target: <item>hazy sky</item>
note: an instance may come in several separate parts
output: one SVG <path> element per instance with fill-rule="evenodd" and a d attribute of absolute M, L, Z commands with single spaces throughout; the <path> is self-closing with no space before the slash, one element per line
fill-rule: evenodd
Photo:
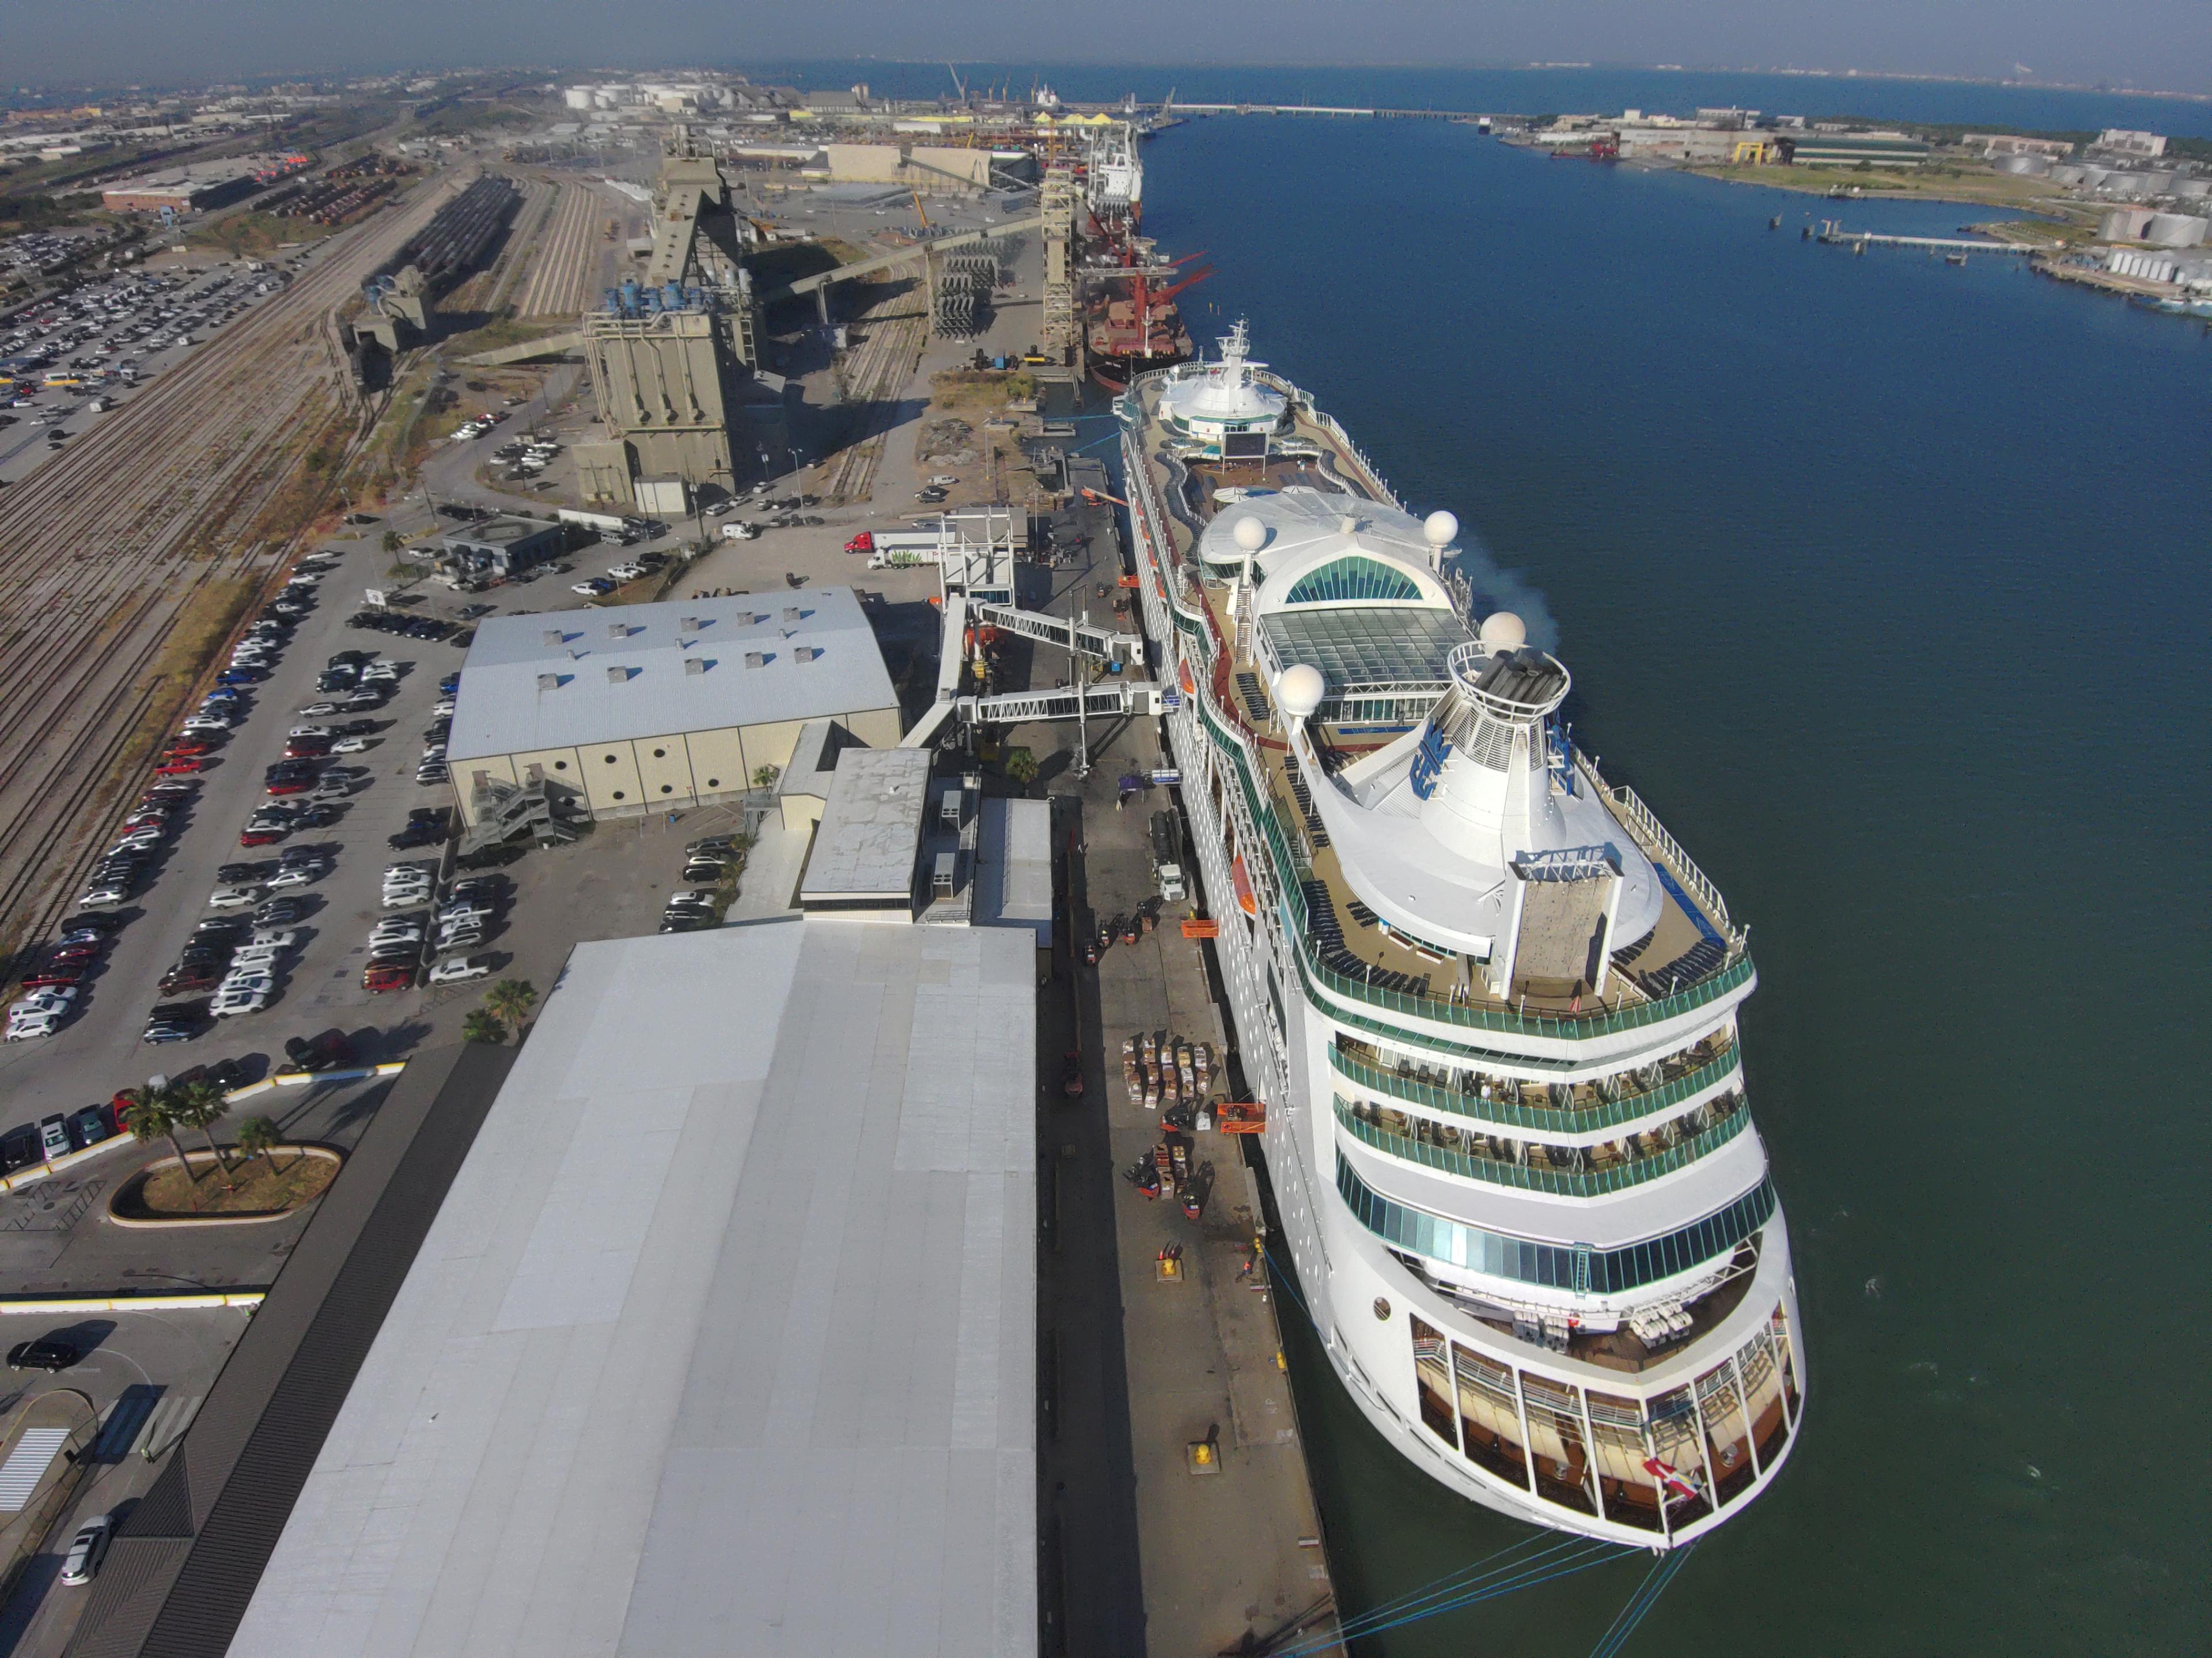
<path fill-rule="evenodd" d="M 1109 0 L 1077 7 L 1048 0 L 0 0 L 0 75 L 12 84 L 202 79 L 229 75 L 526 62 L 559 65 L 738 64 L 771 58 L 876 55 L 1028 62 L 1122 62 L 1129 64 L 1402 63 L 1431 66 L 1553 60 L 1740 67 L 1784 65 L 1984 76 L 2011 75 L 2016 64 L 2045 78 L 2212 92 L 2212 0 Z"/>

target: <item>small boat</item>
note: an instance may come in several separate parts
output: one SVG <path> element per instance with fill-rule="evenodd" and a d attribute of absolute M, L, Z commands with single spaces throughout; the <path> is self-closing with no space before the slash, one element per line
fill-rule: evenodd
<path fill-rule="evenodd" d="M 1782 217 L 1779 214 L 1770 218 L 1769 225 L 1770 230 L 1778 228 L 1782 222 Z"/>
<path fill-rule="evenodd" d="M 1968 255 L 1964 252 L 1953 252 L 1945 256 L 1947 264 L 1956 266 L 1963 266 L 1967 261 Z"/>

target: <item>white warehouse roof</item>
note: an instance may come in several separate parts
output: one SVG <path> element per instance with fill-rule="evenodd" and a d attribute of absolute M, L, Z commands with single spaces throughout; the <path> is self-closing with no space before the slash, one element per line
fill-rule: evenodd
<path fill-rule="evenodd" d="M 491 617 L 482 622 L 465 661 L 447 747 L 453 761 L 897 708 L 897 697 L 870 625 L 852 588 L 834 587 L 799 592 Z"/>
<path fill-rule="evenodd" d="M 504 1658 L 522 1655 L 1004 1657 L 1037 1651 L 1035 1322 L 1034 960 L 1019 931 L 884 926 L 816 919 L 578 945 L 466 1157 L 331 1429 L 229 1649 L 234 1658 Z"/>

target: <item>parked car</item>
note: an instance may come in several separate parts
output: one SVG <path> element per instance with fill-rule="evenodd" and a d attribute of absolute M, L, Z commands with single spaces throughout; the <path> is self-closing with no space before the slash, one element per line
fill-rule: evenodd
<path fill-rule="evenodd" d="M 413 988 L 414 973 L 410 967 L 396 964 L 372 964 L 364 970 L 362 983 L 365 989 L 375 994 Z"/>
<path fill-rule="evenodd" d="M 214 909 L 229 909 L 249 908 L 259 902 L 264 895 L 261 888 L 254 884 L 217 888 L 208 898 L 208 907 Z"/>
<path fill-rule="evenodd" d="M 428 982 L 434 985 L 463 981 L 487 976 L 495 970 L 492 957 L 480 956 L 451 957 L 440 961 L 428 974 Z"/>
<path fill-rule="evenodd" d="M 316 1074 L 350 1065 L 352 1057 L 349 1043 L 342 1033 L 331 1029 L 313 1039 L 296 1037 L 288 1039 L 283 1048 L 288 1061 L 298 1071 Z"/>
<path fill-rule="evenodd" d="M 94 1518 L 80 1527 L 69 1547 L 58 1580 L 63 1585 L 75 1587 L 88 1582 L 98 1572 L 114 1531 L 112 1516 L 103 1515 Z"/>
<path fill-rule="evenodd" d="M 264 976 L 231 983 L 218 990 L 210 1005 L 211 1014 L 219 1018 L 260 1011 L 267 1006 L 274 988 L 273 981 Z"/>
<path fill-rule="evenodd" d="M 18 1343 L 9 1350 L 8 1363 L 10 1370 L 33 1370 L 58 1372 L 73 1368 L 82 1356 L 79 1349 L 68 1342 L 50 1336 L 43 1339 Z"/>

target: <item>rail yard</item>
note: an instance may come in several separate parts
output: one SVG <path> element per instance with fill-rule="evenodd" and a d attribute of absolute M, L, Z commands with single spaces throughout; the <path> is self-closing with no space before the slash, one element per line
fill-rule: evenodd
<path fill-rule="evenodd" d="M 214 628 L 206 652 L 276 566 L 277 550 L 246 538 L 256 519 L 319 438 L 342 446 L 353 433 L 351 379 L 330 325 L 333 310 L 366 274 L 434 214 L 447 191 L 422 190 L 400 210 L 332 238 L 287 287 L 124 404 L 7 495 L 0 507 L 0 913 L 1 944 L 11 948 L 56 915 L 125 786 L 127 762 L 148 752 L 191 687 L 198 662 L 165 678 L 163 653 L 188 616 Z"/>

